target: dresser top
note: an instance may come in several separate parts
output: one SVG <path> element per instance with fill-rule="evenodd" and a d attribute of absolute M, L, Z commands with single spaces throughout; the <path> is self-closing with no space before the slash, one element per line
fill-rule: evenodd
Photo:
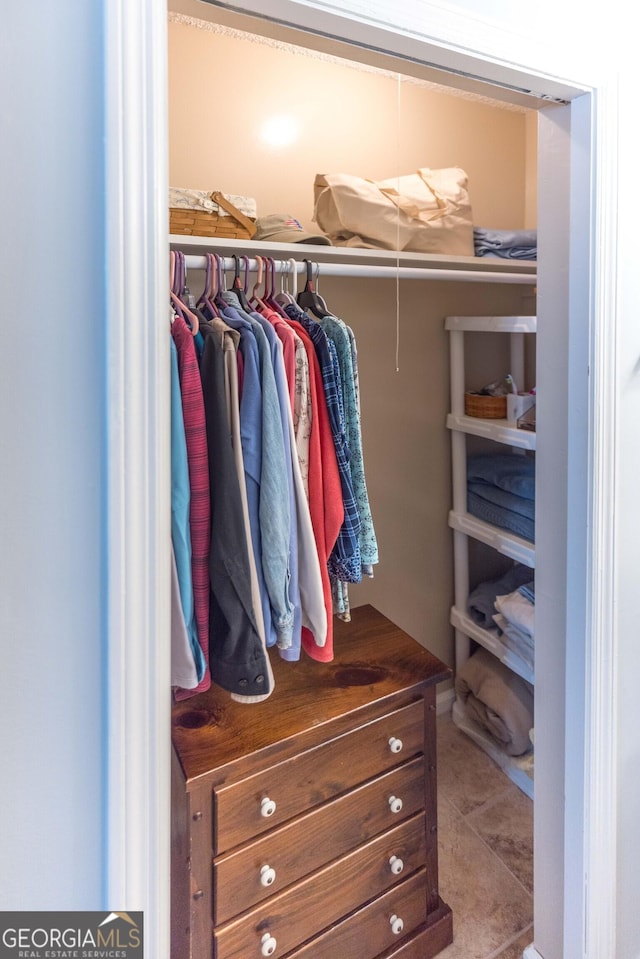
<path fill-rule="evenodd" d="M 206 692 L 174 705 L 172 713 L 172 741 L 187 782 L 289 740 L 312 728 L 316 729 L 402 692 L 421 689 L 449 678 L 452 670 L 373 607 L 368 605 L 352 609 L 349 624 L 336 619 L 334 627 L 334 660 L 329 663 L 317 663 L 304 654 L 298 663 L 285 662 L 274 649 L 270 651 L 275 681 L 274 691 L 264 703 L 240 704 L 233 701 L 227 692 L 214 685 Z"/>

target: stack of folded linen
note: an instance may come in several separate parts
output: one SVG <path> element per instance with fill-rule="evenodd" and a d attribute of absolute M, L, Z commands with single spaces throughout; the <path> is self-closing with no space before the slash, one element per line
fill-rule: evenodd
<path fill-rule="evenodd" d="M 456 675 L 455 684 L 456 693 L 463 705 L 467 717 L 479 726 L 510 756 L 520 756 L 532 749 L 530 731 L 533 727 L 533 690 L 530 684 L 510 670 L 484 648 L 480 647 L 462 666 Z"/>
<path fill-rule="evenodd" d="M 475 257 L 492 256 L 509 259 L 532 260 L 537 260 L 537 230 L 495 230 L 477 227 L 473 231 Z"/>
<path fill-rule="evenodd" d="M 501 631 L 501 640 L 505 646 L 515 652 L 532 670 L 534 666 L 534 638 L 535 588 L 532 580 L 508 594 L 496 596 L 495 605 L 498 612 L 491 617 Z"/>
<path fill-rule="evenodd" d="M 510 531 L 530 541 L 534 542 L 535 522 L 535 462 L 531 456 L 517 454 L 479 454 L 467 458 L 467 509 L 470 514 L 491 524 Z"/>
<path fill-rule="evenodd" d="M 523 564 L 515 563 L 508 571 L 496 578 L 480 582 L 469 594 L 467 605 L 469 615 L 475 623 L 485 629 L 495 628 L 493 618 L 496 613 L 496 598 L 510 593 L 523 585 L 530 583 L 533 575 L 532 570 Z"/>

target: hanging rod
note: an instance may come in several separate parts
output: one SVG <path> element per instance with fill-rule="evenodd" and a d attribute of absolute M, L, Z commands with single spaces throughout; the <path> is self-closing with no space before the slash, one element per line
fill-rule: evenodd
<path fill-rule="evenodd" d="M 426 266 L 421 268 L 358 264 L 350 264 L 323 262 L 319 264 L 313 260 L 314 278 L 332 276 L 396 279 L 439 280 L 459 282 L 492 282 L 528 285 L 535 285 L 537 279 L 530 274 L 435 268 Z M 184 258 L 186 270 L 205 270 L 207 263 L 206 255 L 187 255 Z M 277 273 L 291 273 L 291 262 L 271 257 Z M 231 257 L 221 257 L 219 259 L 225 271 L 234 270 L 237 262 Z M 248 262 L 248 271 L 257 272 L 259 268 L 257 260 L 250 258 Z M 306 263 L 296 261 L 296 273 L 306 273 Z M 246 258 L 238 257 L 245 270 Z"/>

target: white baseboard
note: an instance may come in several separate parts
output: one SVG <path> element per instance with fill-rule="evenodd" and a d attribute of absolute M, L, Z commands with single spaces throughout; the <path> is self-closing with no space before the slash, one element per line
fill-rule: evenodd
<path fill-rule="evenodd" d="M 533 944 L 526 947 L 523 953 L 523 959 L 542 959 L 542 958 L 536 949 Z"/>
<path fill-rule="evenodd" d="M 453 687 L 449 687 L 437 693 L 436 698 L 436 714 L 441 715 L 446 713 L 450 713 L 455 699 L 455 691 Z"/>

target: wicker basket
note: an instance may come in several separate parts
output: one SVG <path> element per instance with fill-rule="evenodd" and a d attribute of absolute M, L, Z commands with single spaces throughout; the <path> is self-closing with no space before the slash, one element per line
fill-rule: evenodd
<path fill-rule="evenodd" d="M 464 397 L 465 405 L 465 414 L 474 417 L 492 419 L 505 419 L 507 410 L 506 396 L 494 396 L 486 395 L 470 392 L 466 392 Z"/>
<path fill-rule="evenodd" d="M 255 221 L 241 212 L 220 191 L 215 191 L 210 194 L 210 200 L 229 215 L 224 215 L 217 210 L 193 209 L 182 207 L 170 207 L 170 233 L 174 234 L 224 238 L 229 239 L 251 239 L 256 231 Z"/>

